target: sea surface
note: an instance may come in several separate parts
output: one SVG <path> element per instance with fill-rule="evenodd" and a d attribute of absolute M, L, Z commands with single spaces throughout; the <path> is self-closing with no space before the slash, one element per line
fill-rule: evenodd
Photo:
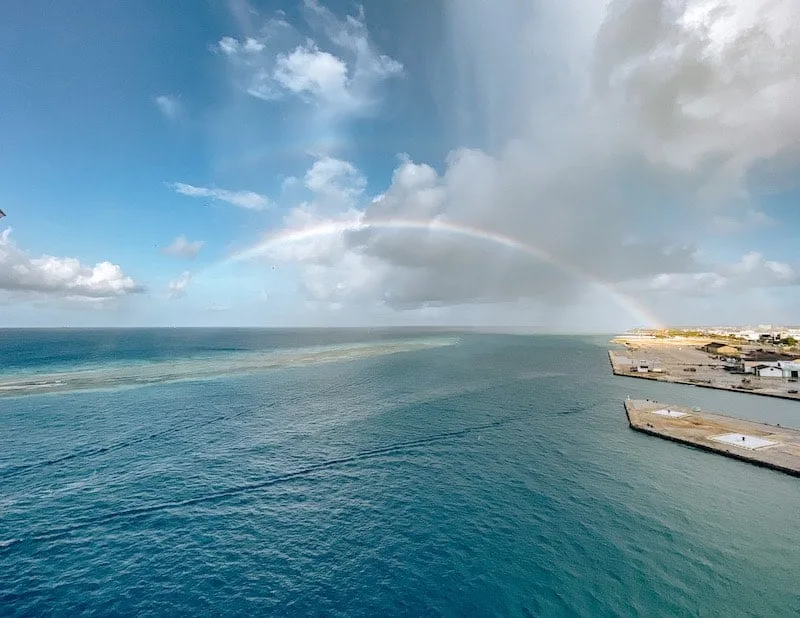
<path fill-rule="evenodd" d="M 633 432 L 627 427 L 622 400 L 629 394 L 800 427 L 800 403 L 612 376 L 606 354 L 608 337 L 521 336 L 423 330 L 64 330 L 0 330 L 0 615 L 279 616 L 791 616 L 800 615 L 800 481 L 792 477 Z"/>

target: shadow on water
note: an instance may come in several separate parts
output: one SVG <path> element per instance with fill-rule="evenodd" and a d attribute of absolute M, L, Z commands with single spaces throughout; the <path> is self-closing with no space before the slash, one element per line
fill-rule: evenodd
<path fill-rule="evenodd" d="M 224 420 L 232 420 L 250 412 L 250 409 L 231 415 L 222 415 L 200 422 L 186 423 L 138 437 L 121 441 L 104 446 L 93 448 L 83 448 L 55 458 L 29 463 L 0 470 L 0 478 L 12 478 L 29 471 L 37 470 L 78 459 L 95 457 L 130 447 L 151 440 L 186 430 L 203 428 Z M 276 403 L 271 403 L 265 407 L 274 407 Z"/>
<path fill-rule="evenodd" d="M 558 413 L 560 415 L 567 415 L 580 414 L 594 410 L 609 402 L 608 398 L 594 400 L 585 404 L 576 404 L 562 408 Z"/>
<path fill-rule="evenodd" d="M 87 450 L 80 450 L 55 458 L 12 467 L 0 471 L 0 478 L 12 478 L 28 471 L 40 469 L 81 458 L 88 458 L 117 451 L 150 440 L 191 428 L 201 428 L 223 420 L 236 416 L 219 416 L 203 422 L 183 425 L 170 428 L 137 438 Z"/>
<path fill-rule="evenodd" d="M 103 446 L 84 445 L 68 453 L 48 459 L 21 464 L 0 469 L 0 479 L 8 479 L 15 478 L 28 472 L 35 471 L 81 459 L 91 458 L 104 455 L 177 433 L 204 428 L 223 421 L 233 420 L 255 412 L 251 407 L 236 413 L 221 415 L 198 422 L 192 421 L 140 436 L 134 436 Z M 430 398 L 438 400 L 483 390 L 488 387 L 496 387 L 500 386 L 495 380 L 483 385 L 475 385 L 467 390 L 460 388 L 452 392 L 429 394 Z M 275 408 L 279 405 L 291 405 L 304 399 L 308 395 L 298 395 L 293 397 L 271 402 L 260 406 L 259 410 Z M 587 411 L 597 406 L 601 402 L 596 402 L 586 405 L 574 406 L 562 412 L 562 414 L 573 414 Z M 325 395 L 340 390 L 336 385 L 316 393 L 316 396 Z M 350 384 L 349 388 L 362 386 L 370 382 L 367 378 Z M 536 375 L 536 378 L 548 377 L 549 374 Z M 512 379 L 501 384 L 516 381 Z M 414 400 L 415 404 L 420 402 Z"/>
<path fill-rule="evenodd" d="M 90 458 L 107 454 L 146 442 L 184 431 L 201 429 L 223 421 L 233 420 L 255 412 L 251 407 L 239 412 L 232 414 L 219 415 L 199 422 L 192 421 L 140 436 L 127 438 L 104 446 L 97 446 L 85 445 L 68 453 L 52 458 L 0 469 L 0 478 L 14 478 L 22 474 L 79 459 Z M 259 411 L 276 407 L 280 405 L 291 405 L 304 399 L 307 395 L 297 395 L 258 406 Z M 323 395 L 335 391 L 337 387 L 330 387 L 319 393 Z"/>
<path fill-rule="evenodd" d="M 289 472 L 271 477 L 259 482 L 242 485 L 180 501 L 166 502 L 123 510 L 99 516 L 80 519 L 69 525 L 32 536 L 29 540 L 34 541 L 56 540 L 83 529 L 122 519 L 142 517 L 155 513 L 222 500 L 256 491 L 311 475 L 317 472 L 359 461 L 382 457 L 418 447 L 462 437 L 472 434 L 495 429 L 522 419 L 527 415 L 519 415 L 487 423 L 392 444 L 362 451 L 343 457 L 330 459 Z M 25 539 L 14 539 L 0 543 L 0 548 L 8 548 L 21 542 Z"/>

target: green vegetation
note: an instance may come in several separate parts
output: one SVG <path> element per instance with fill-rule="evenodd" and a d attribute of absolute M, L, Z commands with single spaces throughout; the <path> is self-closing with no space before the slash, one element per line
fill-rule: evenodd
<path fill-rule="evenodd" d="M 789 337 L 776 341 L 771 341 L 752 342 L 734 335 L 712 335 L 706 332 L 694 329 L 668 328 L 650 330 L 640 329 L 634 332 L 653 335 L 656 339 L 667 339 L 677 337 L 691 338 L 711 340 L 739 347 L 756 343 L 769 346 L 779 346 L 789 348 L 796 348 L 800 349 L 800 341 L 793 337 Z"/>
<path fill-rule="evenodd" d="M 686 337 L 703 337 L 707 336 L 702 332 L 694 330 L 671 329 L 667 329 L 665 334 L 669 337 L 681 336 Z"/>

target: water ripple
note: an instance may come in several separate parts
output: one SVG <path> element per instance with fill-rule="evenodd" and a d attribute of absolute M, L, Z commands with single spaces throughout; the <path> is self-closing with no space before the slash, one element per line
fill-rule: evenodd
<path fill-rule="evenodd" d="M 70 525 L 34 535 L 32 539 L 36 541 L 53 540 L 89 527 L 127 518 L 139 517 L 159 512 L 207 503 L 256 491 L 275 485 L 292 481 L 330 468 L 397 453 L 402 451 L 501 427 L 520 418 L 516 417 L 442 433 L 362 451 L 348 456 L 331 459 L 260 481 L 230 488 L 222 491 L 210 493 L 184 500 L 141 506 L 93 517 L 76 520 Z M 7 547 L 13 544 L 9 541 Z"/>

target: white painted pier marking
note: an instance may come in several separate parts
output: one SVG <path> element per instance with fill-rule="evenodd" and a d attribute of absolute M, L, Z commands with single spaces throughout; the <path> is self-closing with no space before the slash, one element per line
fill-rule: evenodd
<path fill-rule="evenodd" d="M 652 411 L 652 413 L 657 415 L 675 418 L 680 418 L 688 415 L 686 413 L 680 412 L 668 409 L 662 409 L 658 410 Z"/>
<path fill-rule="evenodd" d="M 778 444 L 778 442 L 773 441 L 745 434 L 733 433 L 714 436 L 711 436 L 710 439 L 716 441 L 751 450 L 757 449 Z"/>

